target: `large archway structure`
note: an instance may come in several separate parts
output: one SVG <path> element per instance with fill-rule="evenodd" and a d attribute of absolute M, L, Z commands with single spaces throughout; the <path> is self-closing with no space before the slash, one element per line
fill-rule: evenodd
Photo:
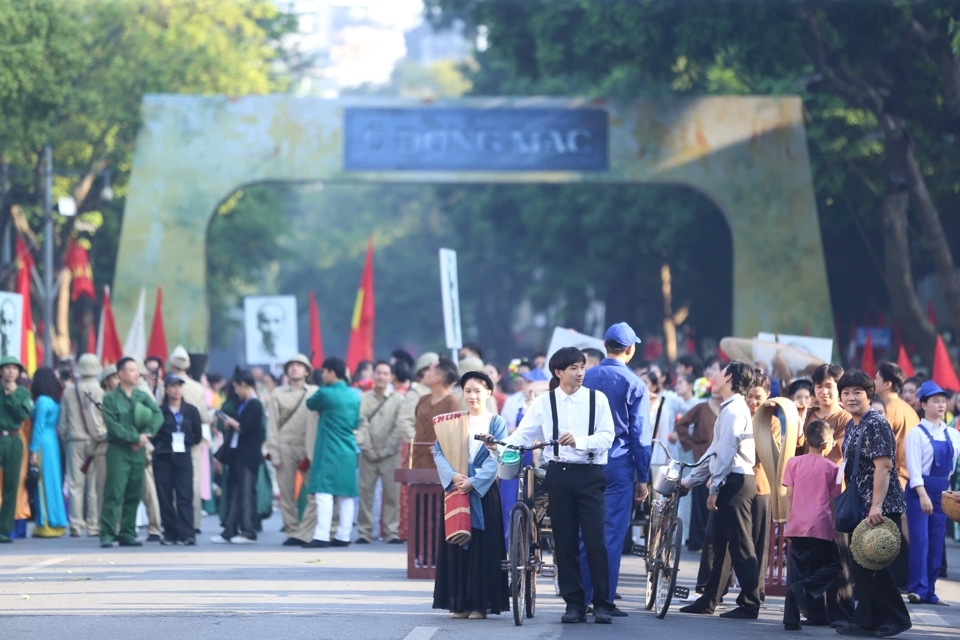
<path fill-rule="evenodd" d="M 240 186 L 267 181 L 307 182 L 318 181 L 458 183 L 659 183 L 683 185 L 699 191 L 716 204 L 730 223 L 733 246 L 733 325 L 735 334 L 748 337 L 761 330 L 833 337 L 834 329 L 820 232 L 799 97 L 715 97 L 687 100 L 640 100 L 615 104 L 584 99 L 530 98 L 472 98 L 432 102 L 365 98 L 332 100 L 275 96 L 241 98 L 155 95 L 144 98 L 144 123 L 137 141 L 116 266 L 114 303 L 120 327 L 130 323 L 141 287 L 165 287 L 164 322 L 169 337 L 195 351 L 205 351 L 210 327 L 206 296 L 206 237 L 209 221 L 219 204 Z"/>

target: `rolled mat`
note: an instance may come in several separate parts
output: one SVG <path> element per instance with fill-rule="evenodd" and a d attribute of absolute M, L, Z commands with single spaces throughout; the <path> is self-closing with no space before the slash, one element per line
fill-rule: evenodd
<path fill-rule="evenodd" d="M 753 420 L 754 437 L 757 457 L 771 487 L 771 510 L 773 521 L 779 523 L 785 522 L 787 515 L 785 500 L 787 489 L 781 485 L 787 463 L 795 454 L 799 431 L 799 414 L 793 401 L 787 398 L 775 398 L 767 401 L 757 410 Z M 779 418 L 780 436 L 775 438 L 774 418 Z M 778 417 L 778 410 L 783 414 Z"/>
<path fill-rule="evenodd" d="M 462 494 L 457 491 L 445 493 L 444 501 L 445 539 L 449 544 L 463 545 L 469 542 L 471 538 L 471 522 L 470 499 L 469 494 Z"/>

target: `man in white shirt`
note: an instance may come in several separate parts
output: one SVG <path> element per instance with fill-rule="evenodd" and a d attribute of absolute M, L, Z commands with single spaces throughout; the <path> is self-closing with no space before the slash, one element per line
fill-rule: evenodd
<path fill-rule="evenodd" d="M 741 586 L 736 608 L 719 616 L 724 618 L 757 619 L 761 602 L 759 588 L 759 564 L 753 540 L 752 503 L 756 495 L 756 482 L 753 470 L 756 459 L 751 414 L 744 397 L 754 384 L 755 372 L 753 365 L 741 362 L 731 362 L 716 379 L 715 389 L 723 399 L 715 427 L 713 442 L 704 455 L 715 455 L 708 466 L 697 467 L 681 484 L 688 489 L 709 480 L 708 510 L 715 512 L 716 526 L 713 550 L 713 569 L 702 596 L 695 602 L 679 610 L 684 613 L 712 614 L 716 608 L 732 563 Z"/>
<path fill-rule="evenodd" d="M 604 543 L 605 509 L 604 497 L 605 481 L 603 470 L 615 433 L 609 402 L 603 393 L 582 388 L 586 360 L 579 349 L 567 347 L 558 350 L 550 359 L 549 368 L 553 375 L 551 382 L 552 392 L 537 397 L 531 404 L 515 432 L 505 440 L 508 444 L 529 446 L 538 441 L 545 442 L 556 440 L 557 444 L 543 449 L 543 457 L 547 470 L 545 486 L 549 495 L 548 513 L 553 529 L 559 587 L 566 604 L 566 612 L 560 620 L 564 623 L 577 623 L 586 621 L 586 604 L 581 572 L 579 544 L 581 533 L 586 550 L 587 563 L 593 578 L 593 606 L 596 623 L 610 624 L 613 605 L 610 599 L 607 550 Z"/>

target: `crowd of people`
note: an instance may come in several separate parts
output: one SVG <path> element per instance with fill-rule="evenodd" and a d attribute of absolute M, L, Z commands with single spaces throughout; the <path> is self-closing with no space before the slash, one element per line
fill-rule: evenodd
<path fill-rule="evenodd" d="M 683 536 L 688 550 L 702 554 L 696 592 L 680 612 L 712 615 L 726 591 L 739 583 L 738 605 L 720 617 L 756 619 L 762 603 L 773 520 L 771 494 L 786 487 L 784 535 L 791 540 L 784 628 L 833 625 L 840 634 L 892 636 L 911 627 L 901 590 L 911 604 L 940 604 L 935 587 L 944 565 L 947 524 L 940 496 L 957 485 L 959 395 L 920 378 L 906 379 L 896 363 L 881 362 L 875 377 L 828 364 L 790 380 L 773 380 L 755 364 L 683 355 L 669 374 L 636 356 L 637 335 L 623 322 L 605 332 L 605 352 L 567 348 L 512 363 L 508 370 L 486 362 L 478 345 L 465 345 L 457 362 L 435 353 L 394 352 L 389 360 L 360 363 L 351 374 L 341 358 L 326 358 L 317 372 L 300 353 L 284 362 L 279 380 L 261 367 L 192 379 L 188 352 L 178 345 L 167 361 L 126 357 L 105 369 L 92 354 L 57 369 L 39 368 L 28 382 L 23 366 L 12 356 L 0 361 L 4 394 L 0 395 L 1 543 L 30 534 L 36 537 L 95 536 L 103 546 L 143 546 L 136 533 L 141 502 L 150 543 L 196 545 L 202 513 L 219 513 L 222 529 L 212 544 L 254 544 L 277 487 L 287 547 L 323 548 L 406 540 L 405 490 L 394 478 L 398 468 L 436 469 L 444 491 L 470 498 L 469 543 L 439 541 L 434 606 L 460 618 L 479 619 L 508 610 L 506 522 L 516 497 L 516 481 L 497 480 L 499 441 L 518 446 L 552 441 L 532 463 L 544 467 L 560 592 L 566 604 L 565 623 L 583 622 L 591 611 L 597 624 L 628 615 L 615 605 L 622 553 L 636 509 L 648 499 L 650 478 L 669 457 L 689 462 L 710 459 L 681 481 Z M 893 527 L 899 540 L 900 555 L 886 563 L 862 558 L 831 508 L 845 487 L 856 496 L 855 516 L 870 530 Z M 489 441 L 469 440 L 469 472 L 458 472 L 436 440 L 435 419 L 459 411 L 469 419 L 469 432 Z M 763 467 L 757 448 L 770 441 L 791 458 L 782 471 Z M 788 399 L 800 418 L 792 428 L 782 410 L 772 415 L 759 410 L 778 395 Z"/>

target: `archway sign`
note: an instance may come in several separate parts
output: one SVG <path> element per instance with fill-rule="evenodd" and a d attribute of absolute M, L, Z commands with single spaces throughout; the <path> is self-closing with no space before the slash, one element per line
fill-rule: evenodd
<path fill-rule="evenodd" d="M 166 335 L 196 351 L 207 350 L 209 315 L 206 299 L 206 236 L 210 220 L 219 205 L 238 188 L 257 182 L 537 183 L 672 184 L 693 188 L 712 201 L 727 217 L 733 242 L 733 333 L 747 337 L 765 331 L 833 337 L 833 324 L 822 244 L 803 124 L 801 100 L 797 97 L 714 97 L 686 100 L 637 100 L 623 103 L 561 98 L 470 98 L 427 102 L 376 98 L 321 99 L 284 96 L 215 97 L 155 95 L 146 96 L 126 203 L 116 268 L 114 307 L 121 327 L 129 325 L 141 287 L 164 286 Z"/>

